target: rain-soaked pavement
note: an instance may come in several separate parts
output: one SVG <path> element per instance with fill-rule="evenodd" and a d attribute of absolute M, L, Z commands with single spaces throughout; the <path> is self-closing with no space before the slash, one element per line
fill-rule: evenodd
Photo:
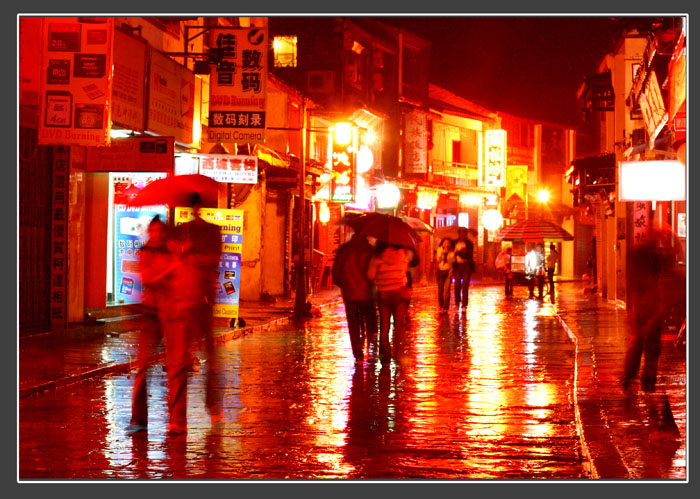
<path fill-rule="evenodd" d="M 153 366 L 149 390 L 149 432 L 127 436 L 124 430 L 129 422 L 132 379 L 128 374 L 106 375 L 20 400 L 18 478 L 93 479 L 129 478 L 272 479 L 519 479 L 542 478 L 573 479 L 585 477 L 573 402 L 574 346 L 548 304 L 519 297 L 504 301 L 501 286 L 473 286 L 466 314 L 452 307 L 445 315 L 438 311 L 434 287 L 416 291 L 411 306 L 405 356 L 387 366 L 372 357 L 356 367 L 352 357 L 342 304 L 331 307 L 299 329 L 291 325 L 276 330 L 264 331 L 228 342 L 218 350 L 225 372 L 224 394 L 225 424 L 212 427 L 204 405 L 205 362 L 199 372 L 191 372 L 188 397 L 188 432 L 186 436 L 165 436 L 167 383 L 161 365 Z"/>

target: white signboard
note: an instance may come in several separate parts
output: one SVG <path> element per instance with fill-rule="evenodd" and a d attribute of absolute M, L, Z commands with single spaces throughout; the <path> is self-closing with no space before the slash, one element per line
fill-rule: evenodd
<path fill-rule="evenodd" d="M 193 162 L 198 163 L 198 167 L 199 173 L 222 183 L 256 184 L 258 180 L 258 158 L 255 156 L 231 155 L 211 154 L 194 154 L 190 155 L 180 155 L 181 157 L 185 156 L 189 156 Z"/>

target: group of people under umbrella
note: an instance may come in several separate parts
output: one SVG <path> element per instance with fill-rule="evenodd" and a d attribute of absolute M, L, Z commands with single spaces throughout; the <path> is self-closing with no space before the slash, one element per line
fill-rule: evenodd
<path fill-rule="evenodd" d="M 375 212 L 371 213 L 346 215 L 342 221 L 353 230 L 352 238 L 337 249 L 332 270 L 332 282 L 340 288 L 345 306 L 351 345 L 356 362 L 363 362 L 365 351 L 370 352 L 377 348 L 381 362 L 386 363 L 401 356 L 407 315 L 412 293 L 411 267 L 419 265 L 418 246 L 421 240 L 417 232 L 406 222 L 399 217 Z M 455 257 L 449 263 L 454 267 L 450 273 L 455 280 L 455 300 L 457 306 L 467 307 L 469 282 L 474 269 L 473 244 L 468 237 L 469 231 L 462 228 L 457 236 Z M 377 326 L 377 309 L 379 313 L 379 323 Z M 391 327 L 393 321 L 393 333 Z"/>

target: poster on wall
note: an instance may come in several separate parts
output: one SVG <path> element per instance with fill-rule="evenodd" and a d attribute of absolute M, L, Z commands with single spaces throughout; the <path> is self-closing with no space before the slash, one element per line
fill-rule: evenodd
<path fill-rule="evenodd" d="M 211 35 L 215 46 L 212 50 L 220 56 L 220 62 L 212 67 L 210 84 L 208 132 L 207 141 L 214 143 L 265 143 L 268 33 L 266 28 L 251 27 L 249 28 L 211 28 Z"/>
<path fill-rule="evenodd" d="M 114 72 L 112 86 L 112 121 L 128 129 L 143 132 L 145 128 L 145 97 L 146 65 L 148 46 L 146 41 L 139 39 L 120 30 L 115 28 L 114 37 Z"/>
<path fill-rule="evenodd" d="M 102 146 L 109 144 L 111 124 L 111 105 L 113 18 L 107 17 L 44 17 L 42 25 L 40 91 L 39 144 Z"/>
<path fill-rule="evenodd" d="M 114 204 L 115 249 L 115 304 L 132 304 L 141 302 L 143 289 L 139 270 L 140 252 L 148 236 L 148 226 L 153 218 L 158 214 L 163 221 L 167 221 L 167 208 L 163 206 L 137 207 L 130 207 L 124 204 Z"/>
<path fill-rule="evenodd" d="M 243 228 L 244 210 L 209 208 L 200 208 L 200 216 L 206 221 L 220 226 L 222 239 L 222 254 L 217 268 L 216 293 L 214 312 L 214 317 L 238 318 L 239 307 L 243 235 Z M 174 222 L 176 226 L 191 221 L 194 217 L 192 208 L 186 207 L 176 207 Z"/>
<path fill-rule="evenodd" d="M 186 144 L 193 144 L 194 140 L 195 96 L 195 76 L 193 72 L 166 56 L 156 51 L 152 51 L 148 83 L 148 102 L 147 129 L 162 136 L 172 136 L 176 141 Z"/>

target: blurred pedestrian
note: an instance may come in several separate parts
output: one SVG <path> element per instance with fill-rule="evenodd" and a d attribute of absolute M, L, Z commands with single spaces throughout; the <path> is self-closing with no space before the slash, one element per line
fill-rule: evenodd
<path fill-rule="evenodd" d="M 631 264 L 628 268 L 628 310 L 631 321 L 632 334 L 626 351 L 623 384 L 626 389 L 638 374 L 643 356 L 644 364 L 640 378 L 642 389 L 649 392 L 654 392 L 657 380 L 658 364 L 661 351 L 661 337 L 665 322 L 674 306 L 680 303 L 685 303 L 685 275 L 676 268 L 673 254 L 664 247 L 660 232 L 652 229 L 646 241 L 632 250 Z"/>
<path fill-rule="evenodd" d="M 452 275 L 452 268 L 455 258 L 453 242 L 450 238 L 443 238 L 440 243 L 436 251 L 435 265 L 437 282 L 439 306 L 443 312 L 449 310 L 450 300 L 450 291 Z"/>
<path fill-rule="evenodd" d="M 138 349 L 137 372 L 134 381 L 132 399 L 132 413 L 130 424 L 127 428 L 128 434 L 148 430 L 147 378 L 147 372 L 150 366 L 149 360 L 162 340 L 162 332 L 159 315 L 165 303 L 169 272 L 172 264 L 170 253 L 166 246 L 167 226 L 157 214 L 148 225 L 148 239 L 141 249 L 139 267 L 143 289 L 141 304 L 137 306 L 142 312 Z"/>
<path fill-rule="evenodd" d="M 544 263 L 545 259 L 543 245 L 542 243 L 537 243 L 536 247 L 526 254 L 526 272 L 528 279 L 529 298 L 534 299 L 534 287 L 537 283 L 538 291 L 538 299 L 543 299 L 544 291 L 545 273 Z"/>
<path fill-rule="evenodd" d="M 465 228 L 460 228 L 458 232 L 458 239 L 455 245 L 455 260 L 453 263 L 453 273 L 455 288 L 455 305 L 458 307 L 462 306 L 466 309 L 468 302 L 469 287 L 471 275 L 475 268 L 474 257 L 473 259 L 474 246 L 468 237 L 469 231 Z"/>
<path fill-rule="evenodd" d="M 503 248 L 498 254 L 495 259 L 494 264 L 496 271 L 498 279 L 503 278 L 505 273 L 505 262 L 508 248 Z"/>
<path fill-rule="evenodd" d="M 362 234 L 354 233 L 351 239 L 340 246 L 336 253 L 331 273 L 333 283 L 340 288 L 345 308 L 352 350 L 356 362 L 360 363 L 364 360 L 365 342 L 369 350 L 375 345 L 377 338 L 377 310 L 374 295 L 372 282 L 367 276 L 367 271 L 374 248 Z"/>
<path fill-rule="evenodd" d="M 377 246 L 368 266 L 367 277 L 375 284 L 377 291 L 377 301 L 380 319 L 380 331 L 379 352 L 382 363 L 388 363 L 392 355 L 392 342 L 395 356 L 399 353 L 402 346 L 405 329 L 405 323 L 412 291 L 407 285 L 407 273 L 411 257 L 410 251 L 400 246 L 386 244 L 381 241 L 377 241 Z M 390 342 L 390 329 L 392 318 L 394 325 L 393 335 Z"/>
<path fill-rule="evenodd" d="M 206 406 L 210 414 L 212 424 L 222 422 L 221 389 L 217 380 L 219 373 L 213 335 L 213 310 L 217 269 L 221 254 L 221 233 L 218 226 L 205 221 L 200 217 L 201 199 L 195 192 L 191 201 L 194 219 L 175 228 L 167 246 L 176 258 L 177 264 L 172 272 L 169 302 L 165 314 L 166 359 L 170 389 L 169 399 L 170 421 L 168 432 L 174 434 L 185 433 L 187 429 L 186 417 L 187 373 L 190 363 L 189 351 L 191 343 L 204 337 L 207 359 Z"/>
<path fill-rule="evenodd" d="M 559 256 L 559 254 L 554 243 L 550 243 L 549 249 L 550 249 L 549 253 L 546 260 L 547 275 L 549 286 L 550 301 L 553 303 L 555 299 L 554 275 Z"/>
<path fill-rule="evenodd" d="M 511 264 L 512 260 L 512 248 L 508 247 L 505 251 L 504 264 L 505 288 L 505 294 L 506 298 L 513 297 L 513 282 L 514 276 L 512 272 Z"/>
<path fill-rule="evenodd" d="M 597 292 L 597 272 L 596 241 L 596 237 L 594 236 L 591 243 L 591 249 L 587 260 L 588 274 L 592 280 L 590 288 L 592 292 Z"/>

